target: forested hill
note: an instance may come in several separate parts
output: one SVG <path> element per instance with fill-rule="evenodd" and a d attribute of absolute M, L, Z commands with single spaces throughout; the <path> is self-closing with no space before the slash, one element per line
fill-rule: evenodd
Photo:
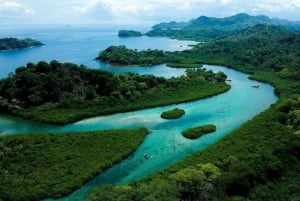
<path fill-rule="evenodd" d="M 10 38 L 3 38 L 1 39 L 0 40 L 0 50 L 6 50 L 21 49 L 36 46 L 40 46 L 44 44 L 40 42 L 29 38 L 24 39 Z"/>
<path fill-rule="evenodd" d="M 200 44 L 191 50 L 185 51 L 177 55 L 178 60 L 181 60 L 186 63 L 183 58 L 187 58 L 187 55 L 195 60 L 189 62 L 222 64 L 231 66 L 239 70 L 253 74 L 254 73 L 261 80 L 273 83 L 276 81 L 285 82 L 289 85 L 289 92 L 300 93 L 299 87 L 300 73 L 300 32 L 295 31 L 291 31 L 281 27 L 270 25 L 263 25 L 262 24 L 240 31 L 239 33 L 228 36 L 216 41 L 204 44 Z M 284 89 L 276 88 L 283 93 L 287 93 L 286 88 Z"/>
<path fill-rule="evenodd" d="M 254 26 L 262 23 L 267 24 L 278 25 L 286 27 L 290 29 L 300 30 L 300 22 L 293 22 L 285 20 L 277 19 L 272 19 L 263 15 L 253 16 L 243 13 L 241 13 L 230 17 L 220 18 L 201 16 L 199 18 L 191 20 L 188 22 L 177 22 L 161 23 L 153 26 L 151 31 L 146 34 L 149 36 L 163 36 L 177 38 L 181 39 L 204 40 L 215 38 L 237 32 L 237 31 Z"/>

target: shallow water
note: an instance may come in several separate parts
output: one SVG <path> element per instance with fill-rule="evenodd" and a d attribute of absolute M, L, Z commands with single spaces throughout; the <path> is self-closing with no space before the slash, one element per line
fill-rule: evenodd
<path fill-rule="evenodd" d="M 62 131 L 96 130 L 100 129 L 121 128 L 133 128 L 141 126 L 145 126 L 151 130 L 151 133 L 139 147 L 133 155 L 99 175 L 81 188 L 68 196 L 58 200 L 83 200 L 87 193 L 95 187 L 101 184 L 123 184 L 143 177 L 152 173 L 163 169 L 177 162 L 186 156 L 200 150 L 217 141 L 224 136 L 270 106 L 272 103 L 276 102 L 277 98 L 273 92 L 273 87 L 267 84 L 260 83 L 259 89 L 251 87 L 254 82 L 247 79 L 247 75 L 224 67 L 212 66 L 204 66 L 207 68 L 225 72 L 231 80 L 231 90 L 223 94 L 209 98 L 193 102 L 136 111 L 88 119 L 67 126 L 60 129 Z M 182 137 L 181 133 L 184 129 L 205 124 L 215 124 L 217 127 L 217 132 L 203 136 L 196 140 L 189 140 Z M 175 107 L 183 108 L 187 112 L 182 118 L 175 120 L 165 120 L 160 118 L 160 113 Z M 143 156 L 146 154 L 150 156 L 148 160 Z"/>
<path fill-rule="evenodd" d="M 232 87 L 227 93 L 193 102 L 154 108 L 87 119 L 65 126 L 44 125 L 6 116 L 0 116 L 0 135 L 12 135 L 18 133 L 48 132 L 89 131 L 122 128 L 133 128 L 145 126 L 151 130 L 151 134 L 147 136 L 145 140 L 130 157 L 109 169 L 96 177 L 81 188 L 68 196 L 58 200 L 82 200 L 92 189 L 101 184 L 124 184 L 163 169 L 177 162 L 183 158 L 214 143 L 227 134 L 269 107 L 273 103 L 278 99 L 273 92 L 274 88 L 267 84 L 261 83 L 259 88 L 252 88 L 253 81 L 247 79 L 247 75 L 228 68 L 216 66 L 203 66 L 214 71 L 222 71 L 226 73 Z M 131 48 L 143 49 L 154 48 L 169 50 L 179 50 L 188 46 L 191 42 L 173 40 L 162 38 L 149 38 L 145 37 L 121 39 L 116 36 L 116 30 L 108 29 L 101 27 L 74 27 L 40 26 L 28 28 L 21 27 L 19 31 L 13 32 L 14 28 L 7 28 L 0 35 L 9 34 L 13 36 L 32 37 L 48 44 L 45 46 L 17 51 L 0 52 L 0 77 L 4 77 L 18 66 L 25 65 L 29 60 L 34 62 L 42 60 L 49 61 L 53 59 L 73 62 L 79 64 L 83 63 L 91 67 L 105 69 L 116 73 L 129 72 L 127 71 L 143 74 L 152 74 L 165 77 L 178 76 L 184 74 L 184 69 L 175 69 L 160 65 L 153 67 L 137 68 L 111 67 L 92 60 L 100 51 L 113 44 L 124 44 Z M 204 124 L 214 124 L 218 127 L 216 132 L 202 137 L 196 140 L 189 140 L 182 137 L 181 133 L 184 129 Z M 165 120 L 160 118 L 161 112 L 177 107 L 184 109 L 187 113 L 182 118 L 175 120 Z M 144 157 L 145 153 L 151 157 L 147 161 Z"/>

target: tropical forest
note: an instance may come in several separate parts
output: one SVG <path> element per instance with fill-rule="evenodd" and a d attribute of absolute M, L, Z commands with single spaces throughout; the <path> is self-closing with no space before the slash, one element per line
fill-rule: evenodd
<path fill-rule="evenodd" d="M 183 50 L 173 51 L 147 48 L 139 49 L 111 43 L 89 59 L 99 68 L 65 60 L 48 59 L 39 61 L 30 61 L 15 68 L 5 77 L 0 79 L 0 171 L 0 201 L 34 201 L 50 199 L 97 201 L 295 201 L 300 199 L 300 23 L 261 15 L 253 16 L 242 13 L 229 17 L 220 18 L 201 16 L 186 22 L 163 22 L 155 25 L 145 34 L 139 31 L 123 29 L 115 34 L 122 40 L 153 40 L 163 38 L 194 41 L 198 43 Z M 251 95 L 271 88 L 272 101 L 255 113 L 248 112 L 249 103 L 242 102 L 238 119 L 245 120 L 227 130 L 225 126 L 235 120 L 227 116 L 238 102 L 247 100 L 258 106 L 263 100 Z M 7 38 L 0 42 L 0 49 L 5 50 L 42 45 L 37 41 L 27 39 L 20 41 Z M 224 66 L 228 71 L 241 73 L 234 80 L 222 71 L 210 70 L 210 66 Z M 146 73 L 157 68 L 160 73 L 166 69 L 177 72 L 178 76 L 162 76 Z M 244 89 L 240 80 L 246 80 L 250 83 L 259 83 Z M 226 100 L 223 107 L 213 103 L 209 106 L 208 101 L 221 101 Z M 237 90 L 238 95 L 225 98 L 232 90 Z M 225 116 L 219 123 L 214 116 Z M 13 132 L 8 132 L 7 125 L 13 125 Z M 67 32 L 73 27 L 64 27 Z M 227 132 L 219 135 L 223 129 Z M 158 143 L 167 144 L 160 147 Z M 231 105 L 227 100 L 236 103 Z"/>

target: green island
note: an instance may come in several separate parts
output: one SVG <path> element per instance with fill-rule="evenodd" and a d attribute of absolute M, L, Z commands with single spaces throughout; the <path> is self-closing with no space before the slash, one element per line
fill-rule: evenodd
<path fill-rule="evenodd" d="M 144 35 L 140 32 L 132 30 L 119 30 L 118 35 L 120 37 L 137 37 L 142 36 Z"/>
<path fill-rule="evenodd" d="M 61 63 L 54 61 L 49 63 L 42 61 L 36 64 L 28 63 L 26 67 L 20 67 L 16 69 L 15 73 L 4 79 L 0 80 L 0 112 L 6 114 L 12 115 L 35 121 L 54 124 L 65 124 L 70 123 L 90 117 L 147 108 L 191 101 L 215 95 L 226 91 L 230 89 L 229 85 L 225 83 L 226 75 L 220 72 L 216 73 L 200 69 L 188 69 L 185 75 L 180 77 L 167 79 L 150 75 L 141 75 L 130 73 L 118 75 L 105 71 L 89 69 L 83 65 L 79 66 L 71 63 Z"/>
<path fill-rule="evenodd" d="M 147 66 L 151 66 L 160 64 L 164 63 L 166 58 L 166 54 L 164 51 L 160 50 L 149 50 L 151 49 L 141 51 L 129 49 L 124 46 L 111 46 L 99 53 L 98 57 L 95 58 L 95 60 L 102 61 L 109 64 L 121 66 L 132 66 L 136 65 Z"/>
<path fill-rule="evenodd" d="M 189 139 L 197 139 L 206 134 L 211 133 L 216 131 L 216 126 L 212 124 L 208 124 L 210 125 L 205 125 L 192 128 L 190 128 L 186 130 L 185 129 L 182 133 L 182 135 L 185 137 Z"/>
<path fill-rule="evenodd" d="M 11 50 L 27 48 L 36 46 L 40 46 L 44 44 L 40 42 L 29 38 L 24 39 L 10 38 L 1 38 L 0 41 L 0 50 Z"/>
<path fill-rule="evenodd" d="M 177 119 L 181 117 L 185 114 L 185 111 L 183 109 L 175 108 L 174 109 L 166 111 L 161 114 L 161 118 L 166 119 Z"/>
<path fill-rule="evenodd" d="M 39 200 L 50 197 L 55 198 L 61 197 L 70 193 L 80 187 L 92 178 L 101 172 L 130 155 L 142 142 L 148 133 L 147 128 L 140 128 L 129 130 L 115 130 L 79 133 L 45 134 L 31 134 L 0 137 L 0 187 L 0 200 L 12 200 L 16 201 L 27 200 Z"/>
<path fill-rule="evenodd" d="M 265 24 L 256 24 L 234 32 L 217 39 L 212 35 L 209 42 L 196 45 L 193 49 L 173 53 L 173 59 L 180 63 L 201 63 L 225 65 L 251 74 L 250 78 L 270 83 L 275 87 L 275 92 L 280 98 L 278 102 L 216 143 L 203 150 L 189 156 L 178 163 L 162 171 L 153 174 L 141 180 L 120 186 L 103 185 L 91 192 L 85 200 L 90 201 L 104 200 L 108 201 L 117 200 L 123 201 L 128 200 L 163 200 L 167 201 L 186 200 L 214 200 L 243 201 L 274 200 L 283 201 L 300 199 L 300 181 L 299 177 L 300 167 L 300 140 L 299 136 L 300 124 L 300 55 L 300 33 L 280 26 Z M 176 37 L 180 39 L 185 38 L 199 40 L 200 36 L 188 36 L 178 32 L 178 37 L 174 35 L 165 35 Z"/>

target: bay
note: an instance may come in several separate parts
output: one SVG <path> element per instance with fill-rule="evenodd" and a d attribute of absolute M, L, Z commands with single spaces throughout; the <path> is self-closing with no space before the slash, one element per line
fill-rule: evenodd
<path fill-rule="evenodd" d="M 131 156 L 96 177 L 68 196 L 58 200 L 82 200 L 94 188 L 102 184 L 125 184 L 134 180 L 142 178 L 152 173 L 163 169 L 177 162 L 185 157 L 214 143 L 267 108 L 278 99 L 274 93 L 274 87 L 264 83 L 259 83 L 260 88 L 252 88 L 253 81 L 247 79 L 248 75 L 225 67 L 204 65 L 204 67 L 215 71 L 223 71 L 231 81 L 231 90 L 220 95 L 192 102 L 129 112 L 86 119 L 64 126 L 45 125 L 7 116 L 0 116 L 1 135 L 11 135 L 25 133 L 45 132 L 58 133 L 70 131 L 88 131 L 121 128 L 133 128 L 144 126 L 150 129 L 151 133 Z M 119 38 L 116 34 L 117 28 L 86 26 L 62 27 L 41 25 L 32 27 L 7 28 L 0 34 L 21 37 L 32 37 L 48 44 L 40 47 L 14 51 L 0 52 L 0 65 L 1 70 L 0 77 L 4 77 L 18 66 L 23 65 L 30 61 L 35 62 L 42 60 L 49 61 L 53 59 L 63 62 L 73 62 L 79 64 L 84 64 L 92 68 L 105 69 L 116 73 L 131 72 L 168 77 L 177 76 L 184 74 L 184 69 L 177 69 L 169 68 L 164 65 L 143 68 L 137 67 L 113 67 L 93 61 L 98 52 L 113 44 L 120 44 L 128 46 L 129 48 L 148 49 L 180 50 L 188 47 L 193 42 L 187 41 L 180 41 L 163 38 L 150 38 L 146 37 L 134 38 Z M 204 124 L 214 124 L 218 127 L 216 132 L 202 137 L 196 140 L 189 140 L 180 135 L 184 129 Z M 184 109 L 187 113 L 182 118 L 175 120 L 167 120 L 159 118 L 162 112 L 176 107 Z M 144 158 L 145 154 L 149 155 L 149 159 Z"/>
<path fill-rule="evenodd" d="M 99 68 L 109 70 L 118 73 L 132 71 L 136 71 L 136 68 L 111 68 L 105 64 L 93 60 L 102 51 L 111 45 L 124 45 L 129 48 L 141 50 L 144 49 L 159 49 L 169 51 L 174 51 L 188 49 L 190 44 L 197 44 L 192 41 L 182 41 L 159 37 L 140 37 L 120 38 L 117 34 L 119 29 L 128 27 L 117 25 L 73 25 L 69 26 L 59 25 L 28 25 L 26 26 L 14 26 L 2 27 L 0 33 L 0 38 L 6 37 L 31 38 L 38 40 L 45 44 L 45 45 L 38 47 L 28 48 L 20 50 L 4 51 L 0 51 L 0 78 L 6 77 L 9 73 L 14 71 L 17 67 L 24 66 L 29 62 L 33 62 L 57 60 L 61 62 L 70 62 L 78 64 L 83 64 L 91 68 Z M 170 68 L 166 68 L 162 65 L 158 65 L 158 66 L 145 69 L 145 73 L 151 73 L 160 76 L 169 77 L 184 73 L 184 70 L 180 69 L 175 70 Z M 150 28 L 138 26 L 130 29 L 135 29 L 144 31 Z"/>

